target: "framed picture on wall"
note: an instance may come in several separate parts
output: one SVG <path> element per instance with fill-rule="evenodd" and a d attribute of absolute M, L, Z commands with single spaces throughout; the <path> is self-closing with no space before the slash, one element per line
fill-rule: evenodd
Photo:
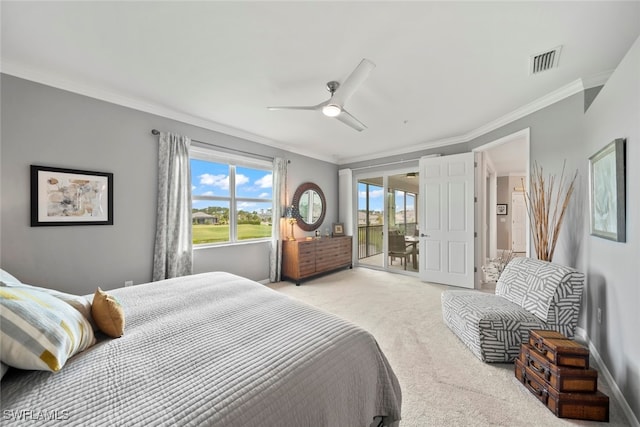
<path fill-rule="evenodd" d="M 105 225 L 113 225 L 113 173 L 100 172 L 31 165 L 31 226 Z"/>
<path fill-rule="evenodd" d="M 496 213 L 498 215 L 507 215 L 507 204 L 497 204 Z"/>
<path fill-rule="evenodd" d="M 625 179 L 625 139 L 616 139 L 589 158 L 590 209 L 590 217 L 591 235 L 619 242 L 626 242 L 626 211 L 625 204 L 626 200 Z"/>

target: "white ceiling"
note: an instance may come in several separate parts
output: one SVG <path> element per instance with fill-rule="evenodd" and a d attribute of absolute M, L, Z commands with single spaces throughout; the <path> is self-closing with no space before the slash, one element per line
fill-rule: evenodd
<path fill-rule="evenodd" d="M 463 141 L 480 130 L 511 116 L 514 111 L 569 88 L 584 87 L 600 82 L 614 69 L 640 33 L 640 2 L 321 2 L 16 2 L 2 1 L 2 71 L 11 74 L 228 133 L 340 164 Z M 360 133 L 337 121 L 309 111 L 267 111 L 268 105 L 315 105 L 329 98 L 324 85 L 330 80 L 343 81 L 365 56 L 378 65 L 346 105 L 346 109 L 369 127 Z M 533 76 L 528 75 L 529 56 L 560 46 L 562 50 L 558 68 Z"/>
<path fill-rule="evenodd" d="M 518 136 L 507 142 L 489 148 L 484 151 L 490 162 L 493 169 L 497 176 L 528 176 L 528 171 L 527 166 L 529 162 L 528 149 L 529 151 L 528 139 L 523 136 Z"/>

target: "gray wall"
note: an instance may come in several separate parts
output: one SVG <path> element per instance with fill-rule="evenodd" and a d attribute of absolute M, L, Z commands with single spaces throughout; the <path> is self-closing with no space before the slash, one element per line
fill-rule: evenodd
<path fill-rule="evenodd" d="M 594 345 L 624 394 L 636 417 L 640 419 L 640 306 L 640 199 L 640 106 L 640 39 L 638 39 L 587 111 L 584 137 L 582 161 L 586 166 L 588 158 L 616 138 L 626 138 L 626 199 L 627 243 L 622 243 L 610 241 L 589 235 L 588 207 L 584 212 L 585 234 L 585 262 L 588 284 L 585 297 L 586 329 Z M 597 323 L 597 308 L 602 308 L 602 322 Z"/>
<path fill-rule="evenodd" d="M 123 286 L 125 280 L 141 283 L 151 280 L 152 258 L 155 229 L 157 174 L 157 138 L 149 133 L 152 128 L 180 133 L 201 141 L 271 156 L 279 155 L 289 160 L 289 196 L 301 182 L 314 181 L 322 188 L 327 199 L 328 208 L 324 223 L 330 225 L 337 220 L 337 165 L 324 162 L 172 120 L 2 74 L 1 79 L 1 118 L 2 124 L 0 154 L 0 266 L 25 282 L 81 294 L 94 292 L 97 285 L 107 289 Z M 114 226 L 98 226 L 30 227 L 29 168 L 31 164 L 110 172 L 114 173 Z M 194 250 L 194 272 L 224 270 L 256 280 L 268 279 L 269 245 L 265 243 L 248 243 Z"/>

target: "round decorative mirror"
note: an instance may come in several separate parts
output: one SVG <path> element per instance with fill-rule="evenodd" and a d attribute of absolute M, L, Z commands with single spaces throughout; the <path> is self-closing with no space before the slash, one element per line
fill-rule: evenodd
<path fill-rule="evenodd" d="M 314 183 L 308 182 L 300 185 L 294 194 L 292 202 L 293 214 L 297 221 L 297 225 L 303 230 L 308 231 L 312 231 L 318 228 L 322 223 L 324 219 L 326 211 L 326 202 L 325 197 L 321 189 Z"/>

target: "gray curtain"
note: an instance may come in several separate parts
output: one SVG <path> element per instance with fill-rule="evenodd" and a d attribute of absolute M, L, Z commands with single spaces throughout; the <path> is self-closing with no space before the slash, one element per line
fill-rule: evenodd
<path fill-rule="evenodd" d="M 153 271 L 153 281 L 192 274 L 191 183 L 189 149 L 191 141 L 188 137 L 170 133 L 161 132 L 159 139 L 157 216 Z"/>
<path fill-rule="evenodd" d="M 287 160 L 280 158 L 274 158 L 273 177 L 273 201 L 272 218 L 273 230 L 270 255 L 270 282 L 277 282 L 281 280 L 282 251 L 281 228 L 281 222 L 286 202 Z"/>

